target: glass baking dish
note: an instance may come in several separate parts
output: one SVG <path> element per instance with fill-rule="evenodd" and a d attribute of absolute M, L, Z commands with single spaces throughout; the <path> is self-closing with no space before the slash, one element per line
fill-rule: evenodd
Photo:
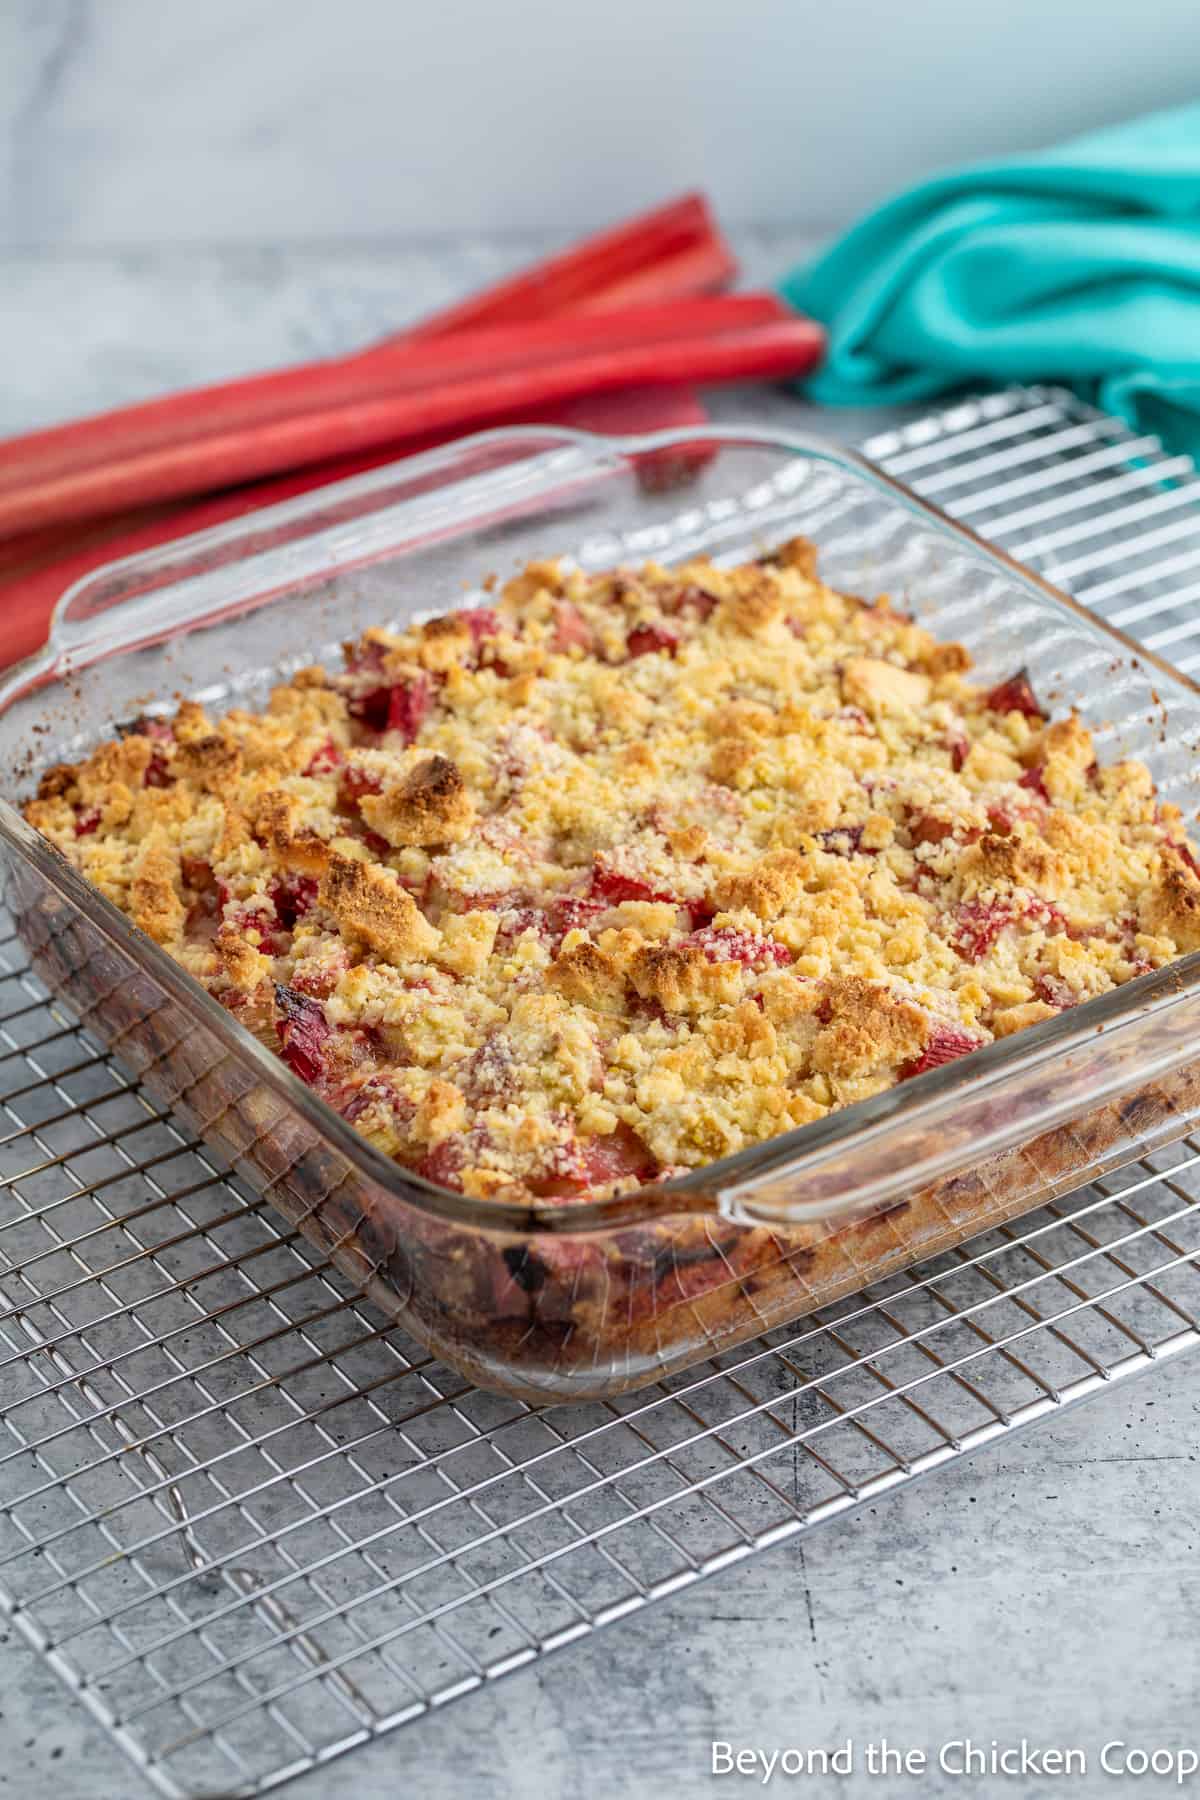
<path fill-rule="evenodd" d="M 826 581 L 870 596 L 882 591 L 941 636 L 965 640 L 985 681 L 1027 666 L 1037 691 L 1056 711 L 1077 704 L 1105 760 L 1131 754 L 1148 762 L 1162 794 L 1192 813 L 1200 757 L 1200 689 L 929 507 L 856 454 L 761 430 L 712 430 L 617 441 L 530 427 L 496 432 L 337 485 L 95 573 L 62 598 L 45 652 L 9 673 L 0 697 L 0 845 L 7 905 L 42 977 L 134 1072 L 157 1101 L 169 1104 L 377 1304 L 439 1356 L 482 1384 L 540 1402 L 595 1398 L 631 1389 L 820 1306 L 1026 1210 L 1187 1130 L 1200 1110 L 1200 953 L 850 1108 L 689 1174 L 607 1202 L 518 1207 L 441 1190 L 380 1155 L 29 828 L 14 808 L 50 761 L 76 760 L 120 722 L 194 697 L 210 709 L 260 703 L 279 676 L 312 660 L 336 660 L 338 644 L 371 623 L 398 623 L 480 600 L 479 581 L 536 557 L 567 554 L 589 569 L 642 558 L 743 560 L 800 531 L 816 540 Z"/>

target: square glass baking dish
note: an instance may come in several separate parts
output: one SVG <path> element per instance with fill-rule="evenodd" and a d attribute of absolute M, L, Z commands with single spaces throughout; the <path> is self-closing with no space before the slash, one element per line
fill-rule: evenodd
<path fill-rule="evenodd" d="M 398 623 L 479 600 L 478 582 L 536 557 L 567 554 L 589 569 L 647 558 L 743 560 L 800 531 L 817 541 L 824 579 L 850 592 L 885 593 L 938 634 L 966 642 L 985 681 L 1027 666 L 1037 692 L 1056 711 L 1077 704 L 1105 761 L 1129 754 L 1148 762 L 1162 795 L 1193 815 L 1200 758 L 1200 690 L 850 452 L 763 430 L 711 430 L 620 440 L 531 427 L 492 432 L 286 503 L 97 572 L 63 596 L 45 652 L 9 673 L 0 694 L 0 849 L 6 901 L 40 975 L 136 1074 L 156 1101 L 169 1104 L 377 1304 L 439 1356 L 478 1382 L 539 1402 L 605 1397 L 643 1384 L 802 1314 L 990 1227 L 1186 1131 L 1200 1111 L 1200 953 L 876 1097 L 690 1174 L 608 1202 L 524 1207 L 470 1199 L 432 1185 L 379 1154 L 26 825 L 16 808 L 48 762 L 77 759 L 121 722 L 195 698 L 211 710 L 263 702 L 272 683 L 374 623 Z"/>

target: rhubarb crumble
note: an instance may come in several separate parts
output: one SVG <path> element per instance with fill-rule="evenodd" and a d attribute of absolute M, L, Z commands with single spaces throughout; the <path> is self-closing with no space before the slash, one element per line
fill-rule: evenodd
<path fill-rule="evenodd" d="M 882 597 L 870 604 L 821 582 L 812 545 L 798 538 L 765 559 L 726 569 L 707 561 L 588 574 L 551 562 L 532 564 L 481 606 L 396 632 L 374 629 L 346 648 L 344 670 L 300 669 L 260 713 L 233 709 L 217 719 L 185 701 L 172 719 L 144 718 L 77 765 L 50 768 L 24 814 L 71 862 L 377 1148 L 433 1180 L 473 1196 L 539 1201 L 612 1193 L 709 1163 L 904 1081 L 1100 994 L 1200 946 L 1200 870 L 1176 809 L 1158 801 L 1147 768 L 1133 761 L 1101 765 L 1077 715 L 1051 719 L 1023 672 L 990 687 L 971 682 L 967 651 L 934 638 Z"/>

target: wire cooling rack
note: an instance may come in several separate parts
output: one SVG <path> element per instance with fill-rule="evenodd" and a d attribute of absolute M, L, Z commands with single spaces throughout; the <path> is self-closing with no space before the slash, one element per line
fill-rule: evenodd
<path fill-rule="evenodd" d="M 640 1608 L 1200 1342 L 1200 1146 L 1187 1141 L 821 1314 L 619 1402 L 539 1412 L 471 1388 L 360 1302 L 322 1260 L 148 1098 L 40 986 L 11 934 L 0 942 L 0 1605 L 162 1794 L 255 1795 Z M 1200 636 L 1188 614 L 1200 593 L 1200 480 L 1189 463 L 1054 390 L 993 395 L 871 442 L 876 460 L 1189 670 L 1200 664 Z"/>

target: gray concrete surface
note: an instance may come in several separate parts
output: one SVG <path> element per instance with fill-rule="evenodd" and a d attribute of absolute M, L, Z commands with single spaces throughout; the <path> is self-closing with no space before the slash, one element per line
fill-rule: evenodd
<path fill-rule="evenodd" d="M 771 1750 L 856 1744 L 860 1765 L 869 1740 L 932 1751 L 951 1739 L 1084 1749 L 1090 1773 L 1073 1779 L 913 1777 L 773 1778 L 768 1793 L 883 1795 L 1151 1795 L 1175 1791 L 1169 1778 L 1115 1779 L 1097 1769 L 1099 1748 L 1113 1738 L 1154 1749 L 1200 1743 L 1197 1532 L 1200 1513 L 1200 1356 L 1177 1362 L 610 1630 L 297 1783 L 296 1800 L 526 1797 L 701 1795 L 757 1791 L 751 1777 L 711 1777 L 712 1740 Z M 0 256 L 0 433 L 17 430 L 167 388 L 356 344 L 523 259 L 534 246 L 514 240 L 407 252 L 396 249 L 199 250 L 167 255 Z M 0 1795 L 98 1800 L 149 1792 L 52 1675 L 0 1621 Z M 718 396 L 713 409 L 726 419 L 774 419 L 851 438 L 877 426 L 878 417 L 816 416 L 792 396 L 745 391 Z M 752 277 L 780 268 L 803 247 L 792 233 L 761 233 L 743 244 Z"/>

